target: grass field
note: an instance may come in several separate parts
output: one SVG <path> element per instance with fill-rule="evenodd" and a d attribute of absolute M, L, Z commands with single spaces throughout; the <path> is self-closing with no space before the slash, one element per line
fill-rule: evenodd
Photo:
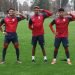
<path fill-rule="evenodd" d="M 53 65 L 50 64 L 52 60 L 53 56 L 53 52 L 54 48 L 53 43 L 54 45 L 54 36 L 49 28 L 49 24 L 51 20 L 50 19 L 46 19 L 48 20 L 45 20 L 44 26 L 45 30 L 45 46 L 47 54 L 48 60 L 48 62 L 46 63 L 43 62 L 43 56 L 40 48 L 39 45 L 37 46 L 36 55 L 36 62 L 35 64 L 31 62 L 31 47 L 32 49 L 31 40 L 31 32 L 28 28 L 28 24 L 27 21 L 21 21 L 19 24 L 17 31 L 19 37 L 20 47 L 20 57 L 23 63 L 21 64 L 17 64 L 16 62 L 16 58 L 15 49 L 14 49 L 12 44 L 10 44 L 7 52 L 6 59 L 6 63 L 2 65 L 0 65 L 0 75 L 75 75 L 75 22 L 70 23 L 69 28 L 69 47 L 72 63 L 72 65 L 69 65 L 65 62 L 67 61 L 61 61 L 66 58 L 65 54 L 64 49 L 62 46 L 62 44 L 59 50 L 59 52 L 57 60 L 57 64 Z M 0 31 L 0 60 L 2 55 L 2 49 L 4 36 Z"/>

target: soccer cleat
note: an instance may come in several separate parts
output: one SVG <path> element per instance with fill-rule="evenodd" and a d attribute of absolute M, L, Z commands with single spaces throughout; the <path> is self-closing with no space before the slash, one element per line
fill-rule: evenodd
<path fill-rule="evenodd" d="M 6 62 L 2 61 L 1 60 L 0 64 L 4 64 Z"/>
<path fill-rule="evenodd" d="M 45 59 L 44 62 L 47 62 L 47 59 Z"/>
<path fill-rule="evenodd" d="M 72 65 L 71 61 L 69 60 L 67 60 L 67 64 Z"/>
<path fill-rule="evenodd" d="M 19 64 L 23 63 L 21 61 L 17 61 L 18 65 Z"/>
<path fill-rule="evenodd" d="M 32 60 L 33 63 L 35 63 L 35 60 Z"/>
<path fill-rule="evenodd" d="M 52 64 L 56 64 L 56 59 L 53 59 L 51 63 Z"/>

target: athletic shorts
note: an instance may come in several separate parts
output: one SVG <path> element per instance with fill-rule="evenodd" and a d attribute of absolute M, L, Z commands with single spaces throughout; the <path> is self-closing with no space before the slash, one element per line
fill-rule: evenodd
<path fill-rule="evenodd" d="M 44 45 L 44 35 L 39 35 L 41 36 L 33 36 L 32 39 L 32 45 L 35 46 L 36 46 L 37 42 L 41 45 Z"/>
<path fill-rule="evenodd" d="M 9 45 L 10 42 L 15 43 L 17 42 L 18 44 L 18 37 L 16 33 L 13 33 L 9 32 L 11 33 L 7 32 L 7 35 L 5 35 L 4 43 L 8 43 Z"/>
<path fill-rule="evenodd" d="M 55 43 L 54 44 L 55 48 L 59 48 L 59 47 L 62 41 L 62 45 L 65 47 L 68 47 L 68 38 L 66 37 L 62 37 L 64 38 L 55 38 Z"/>

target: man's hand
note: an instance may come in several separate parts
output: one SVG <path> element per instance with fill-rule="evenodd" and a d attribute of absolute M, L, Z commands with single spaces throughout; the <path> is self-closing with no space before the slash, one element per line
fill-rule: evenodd
<path fill-rule="evenodd" d="M 21 16 L 27 19 L 27 16 L 22 14 L 23 13 L 21 13 L 17 11 L 15 13 L 16 15 Z"/>
<path fill-rule="evenodd" d="M 71 13 L 72 12 L 67 12 L 67 15 L 70 15 Z"/>
<path fill-rule="evenodd" d="M 68 15 L 72 14 L 75 15 L 75 11 L 69 11 L 71 12 L 67 12 L 67 16 Z"/>
<path fill-rule="evenodd" d="M 71 14 L 75 15 L 75 11 L 71 11 Z"/>
<path fill-rule="evenodd" d="M 7 35 L 7 32 L 3 32 L 4 35 Z"/>
<path fill-rule="evenodd" d="M 72 13 L 70 12 L 64 12 L 64 16 L 70 15 Z"/>
<path fill-rule="evenodd" d="M 40 13 L 41 12 L 45 9 L 39 9 Z"/>
<path fill-rule="evenodd" d="M 18 15 L 22 15 L 20 12 L 16 11 L 15 10 L 15 14 Z"/>
<path fill-rule="evenodd" d="M 58 34 L 58 32 L 53 32 L 56 37 Z"/>

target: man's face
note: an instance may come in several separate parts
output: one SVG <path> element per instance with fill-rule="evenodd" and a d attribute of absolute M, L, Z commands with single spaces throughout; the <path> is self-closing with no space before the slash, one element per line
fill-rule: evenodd
<path fill-rule="evenodd" d="M 10 9 L 8 13 L 9 15 L 10 16 L 15 16 L 15 11 L 11 9 L 11 11 Z"/>
<path fill-rule="evenodd" d="M 39 14 L 39 10 L 40 9 L 36 8 L 35 7 L 34 12 L 37 16 Z"/>
<path fill-rule="evenodd" d="M 58 13 L 60 17 L 63 17 L 64 15 L 64 11 L 59 11 Z"/>

